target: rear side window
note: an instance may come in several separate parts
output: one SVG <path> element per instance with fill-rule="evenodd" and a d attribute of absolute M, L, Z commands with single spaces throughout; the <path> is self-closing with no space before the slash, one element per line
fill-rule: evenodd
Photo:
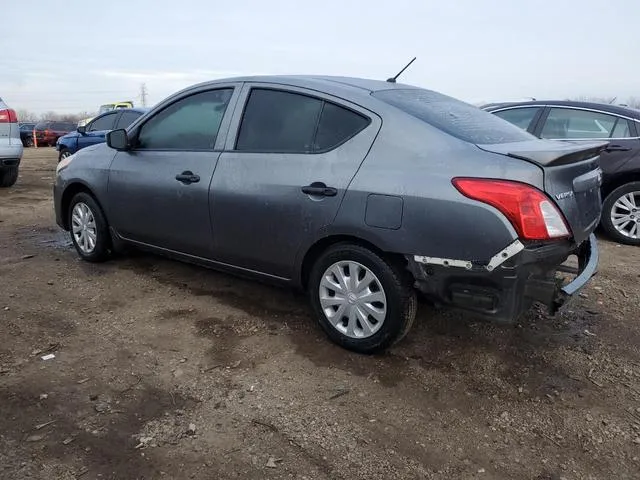
<path fill-rule="evenodd" d="M 39 122 L 35 127 L 36 130 L 45 130 L 50 128 L 50 123 L 48 122 Z"/>
<path fill-rule="evenodd" d="M 565 108 L 551 108 L 548 115 L 541 133 L 542 138 L 553 139 L 593 139 L 622 138 L 630 136 L 630 133 L 627 121 L 616 116 L 593 111 Z M 615 127 L 620 123 L 620 128 Z"/>
<path fill-rule="evenodd" d="M 337 146 L 357 134 L 369 124 L 369 119 L 361 115 L 331 103 L 325 102 L 318 127 L 315 142 L 316 150 L 329 150 Z"/>
<path fill-rule="evenodd" d="M 242 151 L 250 151 L 292 153 L 309 152 L 313 151 L 313 141 L 323 101 L 304 95 L 281 91 L 265 89 L 252 89 L 244 113 L 235 149 Z"/>
<path fill-rule="evenodd" d="M 97 131 L 112 130 L 114 125 L 115 120 L 118 114 L 109 114 L 99 118 L 92 122 L 88 130 L 91 131 Z"/>
<path fill-rule="evenodd" d="M 142 113 L 130 111 L 124 111 L 117 122 L 115 129 L 125 129 L 139 117 Z"/>
<path fill-rule="evenodd" d="M 528 129 L 537 113 L 540 111 L 540 107 L 526 107 L 524 108 L 511 108 L 511 109 L 493 112 L 493 114 L 515 125 L 524 130 Z"/>
<path fill-rule="evenodd" d="M 336 147 L 358 133 L 370 123 L 369 119 L 350 110 L 318 98 L 291 92 L 256 88 L 251 91 L 245 110 L 236 145 L 236 150 L 243 151 L 289 153 L 311 153 L 329 150 Z"/>
<path fill-rule="evenodd" d="M 138 138 L 138 148 L 143 149 L 198 150 L 207 149 L 213 149 L 219 129 L 227 107 L 234 89 L 217 89 L 195 94 L 177 101 L 153 116 L 141 127 Z"/>
<path fill-rule="evenodd" d="M 490 113 L 450 97 L 435 92 L 417 89 L 393 89 L 374 92 L 373 96 L 429 124 L 438 129 L 464 141 L 476 144 L 496 144 L 531 140 L 535 137 L 512 124 Z"/>

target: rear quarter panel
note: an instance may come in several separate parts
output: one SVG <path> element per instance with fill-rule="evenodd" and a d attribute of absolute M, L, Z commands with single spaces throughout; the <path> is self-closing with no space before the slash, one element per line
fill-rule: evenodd
<path fill-rule="evenodd" d="M 329 234 L 347 234 L 359 236 L 390 252 L 477 261 L 486 261 L 518 237 L 509 221 L 493 207 L 466 198 L 456 190 L 450 181 L 455 177 L 475 177 L 518 180 L 543 189 L 543 174 L 540 168 L 527 162 L 481 151 L 474 145 L 461 141 L 409 116 L 395 114 L 392 120 L 386 119 L 373 147 L 350 186 Z M 394 196 L 402 199 L 402 217 L 399 229 L 370 227 L 365 221 L 369 195 L 373 193 Z"/>

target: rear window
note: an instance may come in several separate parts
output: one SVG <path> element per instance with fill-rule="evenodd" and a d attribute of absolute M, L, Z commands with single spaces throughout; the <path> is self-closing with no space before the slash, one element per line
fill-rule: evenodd
<path fill-rule="evenodd" d="M 477 144 L 497 144 L 531 140 L 537 138 L 512 124 L 490 113 L 458 100 L 435 92 L 421 89 L 392 89 L 373 92 L 373 96 L 455 137 L 467 142 Z"/>
<path fill-rule="evenodd" d="M 35 129 L 38 130 L 44 130 L 50 128 L 50 123 L 48 122 L 39 122 L 39 123 L 35 125 Z"/>

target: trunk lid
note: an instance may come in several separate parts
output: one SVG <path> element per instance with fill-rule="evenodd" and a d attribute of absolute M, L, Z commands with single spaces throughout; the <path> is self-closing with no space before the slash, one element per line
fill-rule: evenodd
<path fill-rule="evenodd" d="M 477 145 L 482 150 L 521 159 L 538 165 L 544 171 L 544 185 L 545 191 L 564 215 L 576 242 L 581 243 L 594 231 L 599 222 L 602 208 L 600 189 L 602 182 L 602 171 L 599 166 L 599 156 L 609 142 L 578 143 L 541 140 L 490 145 Z"/>

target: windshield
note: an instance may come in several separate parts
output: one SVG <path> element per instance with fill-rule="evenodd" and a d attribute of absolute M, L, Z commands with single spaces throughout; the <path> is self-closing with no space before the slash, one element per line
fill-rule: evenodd
<path fill-rule="evenodd" d="M 392 89 L 373 92 L 373 96 L 451 135 L 464 141 L 476 144 L 497 144 L 532 140 L 536 137 L 490 113 L 451 97 L 427 90 L 417 89 Z"/>

